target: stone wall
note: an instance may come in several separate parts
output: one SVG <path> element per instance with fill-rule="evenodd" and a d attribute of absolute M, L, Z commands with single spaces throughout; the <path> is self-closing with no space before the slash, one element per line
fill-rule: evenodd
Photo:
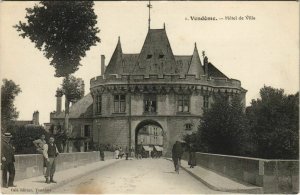
<path fill-rule="evenodd" d="M 137 128 L 139 124 L 145 121 L 154 121 L 158 123 L 162 127 L 163 133 L 163 147 L 164 149 L 163 154 L 169 156 L 173 145 L 178 139 L 182 139 L 183 136 L 187 134 L 191 134 L 192 132 L 196 132 L 199 125 L 200 117 L 196 116 L 179 116 L 167 117 L 157 116 L 132 116 L 131 123 L 131 140 L 132 146 L 135 146 L 135 139 Z M 95 119 L 93 126 L 95 127 L 93 130 L 93 141 L 98 144 L 98 139 L 101 144 L 108 144 L 121 146 L 124 148 L 128 146 L 129 138 L 129 132 L 128 117 L 116 115 L 112 117 L 103 117 Z M 186 130 L 185 124 L 192 124 L 192 128 L 190 130 Z"/>
<path fill-rule="evenodd" d="M 15 161 L 15 166 L 16 172 L 15 181 L 21 180 L 24 179 L 43 175 L 43 159 L 42 155 L 38 154 L 29 154 L 27 155 L 15 155 L 16 163 Z M 99 161 L 99 152 L 81 152 L 83 153 L 77 152 L 79 153 L 62 153 L 57 157 L 56 166 L 56 171 L 59 171 L 68 169 L 83 165 L 90 163 Z M 105 159 L 112 159 L 113 157 L 113 153 L 111 152 L 105 152 Z"/>
<path fill-rule="evenodd" d="M 254 185 L 263 187 L 265 193 L 295 193 L 299 191 L 299 160 L 271 160 L 255 158 L 244 157 L 224 155 L 213 154 L 203 153 L 196 153 L 197 165 L 207 168 L 221 174 L 229 177 L 235 180 L 249 183 Z M 188 160 L 188 155 L 186 152 L 184 155 L 184 159 Z"/>

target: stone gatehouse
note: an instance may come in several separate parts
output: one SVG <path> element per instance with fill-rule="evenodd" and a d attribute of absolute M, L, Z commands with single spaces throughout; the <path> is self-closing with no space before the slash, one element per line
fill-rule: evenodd
<path fill-rule="evenodd" d="M 160 127 L 163 133 L 163 154 L 169 153 L 174 142 L 179 139 L 182 139 L 185 134 L 189 134 L 197 130 L 204 109 L 208 109 L 211 105 L 215 94 L 223 94 L 230 98 L 235 95 L 241 96 L 245 105 L 245 98 L 246 90 L 242 88 L 239 80 L 231 79 L 224 74 L 214 65 L 210 62 L 203 51 L 201 59 L 195 42 L 193 54 L 189 55 L 178 55 L 174 54 L 169 42 L 165 26 L 161 29 L 152 29 L 149 27 L 147 35 L 140 52 L 131 54 L 123 52 L 119 36 L 115 50 L 108 64 L 105 64 L 105 56 L 101 55 L 101 69 L 102 75 L 90 80 L 90 93 L 81 100 L 74 104 L 70 109 L 70 125 L 74 124 L 79 131 L 85 131 L 83 126 L 90 125 L 91 132 L 86 140 L 89 142 L 123 146 L 136 147 L 136 138 L 141 128 L 147 125 L 154 125 Z M 52 113 L 51 121 L 54 123 L 63 117 L 63 113 Z M 83 121 L 83 124 L 79 124 L 79 121 Z M 75 114 L 71 114 L 74 110 Z"/>

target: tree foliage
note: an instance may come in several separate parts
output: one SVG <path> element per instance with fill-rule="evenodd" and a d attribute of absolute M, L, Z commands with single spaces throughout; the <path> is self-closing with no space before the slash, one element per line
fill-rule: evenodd
<path fill-rule="evenodd" d="M 16 108 L 14 104 L 15 99 L 17 95 L 21 92 L 21 88 L 15 82 L 11 80 L 3 79 L 3 83 L 1 87 L 1 118 L 2 132 L 7 130 L 5 129 L 12 124 L 13 120 L 16 120 L 18 117 L 19 113 Z"/>
<path fill-rule="evenodd" d="M 26 15 L 27 23 L 19 21 L 19 25 L 14 26 L 23 38 L 28 37 L 35 45 L 39 50 L 43 51 L 45 57 L 51 60 L 50 64 L 55 67 L 56 77 L 65 77 L 75 72 L 79 67 L 81 58 L 85 56 L 87 50 L 101 40 L 96 35 L 100 30 L 96 27 L 97 21 L 97 17 L 93 9 L 94 2 L 90 1 L 41 1 L 32 8 L 26 8 L 27 13 Z"/>
<path fill-rule="evenodd" d="M 213 153 L 235 155 L 242 155 L 245 150 L 245 140 L 247 136 L 248 132 L 247 125 L 247 121 L 240 98 L 238 96 L 234 96 L 231 101 L 221 95 L 216 95 L 214 101 L 214 102 L 209 110 L 205 110 L 200 122 L 199 130 L 198 135 L 201 146 L 202 151 Z"/>
<path fill-rule="evenodd" d="M 283 89 L 277 89 L 265 86 L 260 91 L 260 95 L 261 97 L 256 100 L 252 100 L 251 106 L 247 108 L 247 115 L 254 138 L 257 149 L 255 155 L 262 158 L 269 158 L 298 159 L 299 147 L 299 99 L 299 93 L 292 95 L 285 95 Z"/>
<path fill-rule="evenodd" d="M 84 82 L 81 78 L 77 78 L 73 76 L 71 76 L 67 78 L 64 78 L 62 85 L 62 91 L 63 93 L 66 97 L 69 102 L 75 102 L 81 99 L 84 95 Z"/>
<path fill-rule="evenodd" d="M 49 138 L 49 134 L 48 133 L 42 126 L 34 125 L 28 124 L 30 125 L 17 126 L 15 125 L 11 130 L 12 136 L 13 134 L 12 143 L 15 148 L 16 155 L 17 154 L 33 154 L 37 153 L 36 149 L 33 143 L 34 140 L 39 139 L 42 134 L 46 135 L 46 140 L 50 139 Z"/>

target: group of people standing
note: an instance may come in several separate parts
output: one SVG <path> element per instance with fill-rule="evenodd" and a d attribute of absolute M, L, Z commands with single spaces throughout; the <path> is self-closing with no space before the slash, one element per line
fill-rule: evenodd
<path fill-rule="evenodd" d="M 15 149 L 11 143 L 12 134 L 8 132 L 6 132 L 0 137 L 2 138 L 1 145 L 1 159 L 2 181 L 2 187 L 6 188 L 11 187 L 17 187 L 14 184 L 15 172 L 15 168 L 14 164 L 15 160 Z M 34 146 L 36 147 L 37 152 L 43 155 L 43 173 L 46 180 L 46 183 L 55 183 L 57 182 L 53 179 L 56 167 L 55 159 L 59 153 L 57 148 L 54 142 L 54 137 L 50 136 L 48 144 L 45 139 L 45 135 L 41 135 L 40 139 L 33 141 Z"/>
<path fill-rule="evenodd" d="M 126 146 L 124 151 L 122 148 L 123 147 L 116 146 L 114 153 L 116 159 L 122 159 L 125 154 L 126 161 L 127 160 L 128 160 L 129 157 L 134 157 L 134 149 L 133 147 L 129 148 L 130 147 Z"/>

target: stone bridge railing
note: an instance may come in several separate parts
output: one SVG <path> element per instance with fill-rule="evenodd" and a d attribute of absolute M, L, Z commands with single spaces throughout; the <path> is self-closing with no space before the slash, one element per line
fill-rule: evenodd
<path fill-rule="evenodd" d="M 196 152 L 196 156 L 197 164 L 201 166 L 238 181 L 249 183 L 258 186 L 263 187 L 264 193 L 297 193 L 299 190 L 299 160 L 288 160 L 274 159 L 274 160 L 236 156 L 213 154 Z M 189 154 L 185 153 L 183 158 L 188 161 L 188 155 Z"/>
<path fill-rule="evenodd" d="M 16 174 L 15 179 L 16 181 L 32 177 L 40 176 L 43 175 L 43 158 L 41 154 L 25 154 L 23 155 L 15 155 L 15 160 L 16 160 L 15 164 Z M 82 165 L 99 161 L 99 152 L 94 151 L 96 152 L 86 152 L 66 153 L 62 153 L 57 157 L 56 166 L 56 171 L 64 170 Z M 105 159 L 112 159 L 113 157 L 113 152 L 105 152 Z"/>

